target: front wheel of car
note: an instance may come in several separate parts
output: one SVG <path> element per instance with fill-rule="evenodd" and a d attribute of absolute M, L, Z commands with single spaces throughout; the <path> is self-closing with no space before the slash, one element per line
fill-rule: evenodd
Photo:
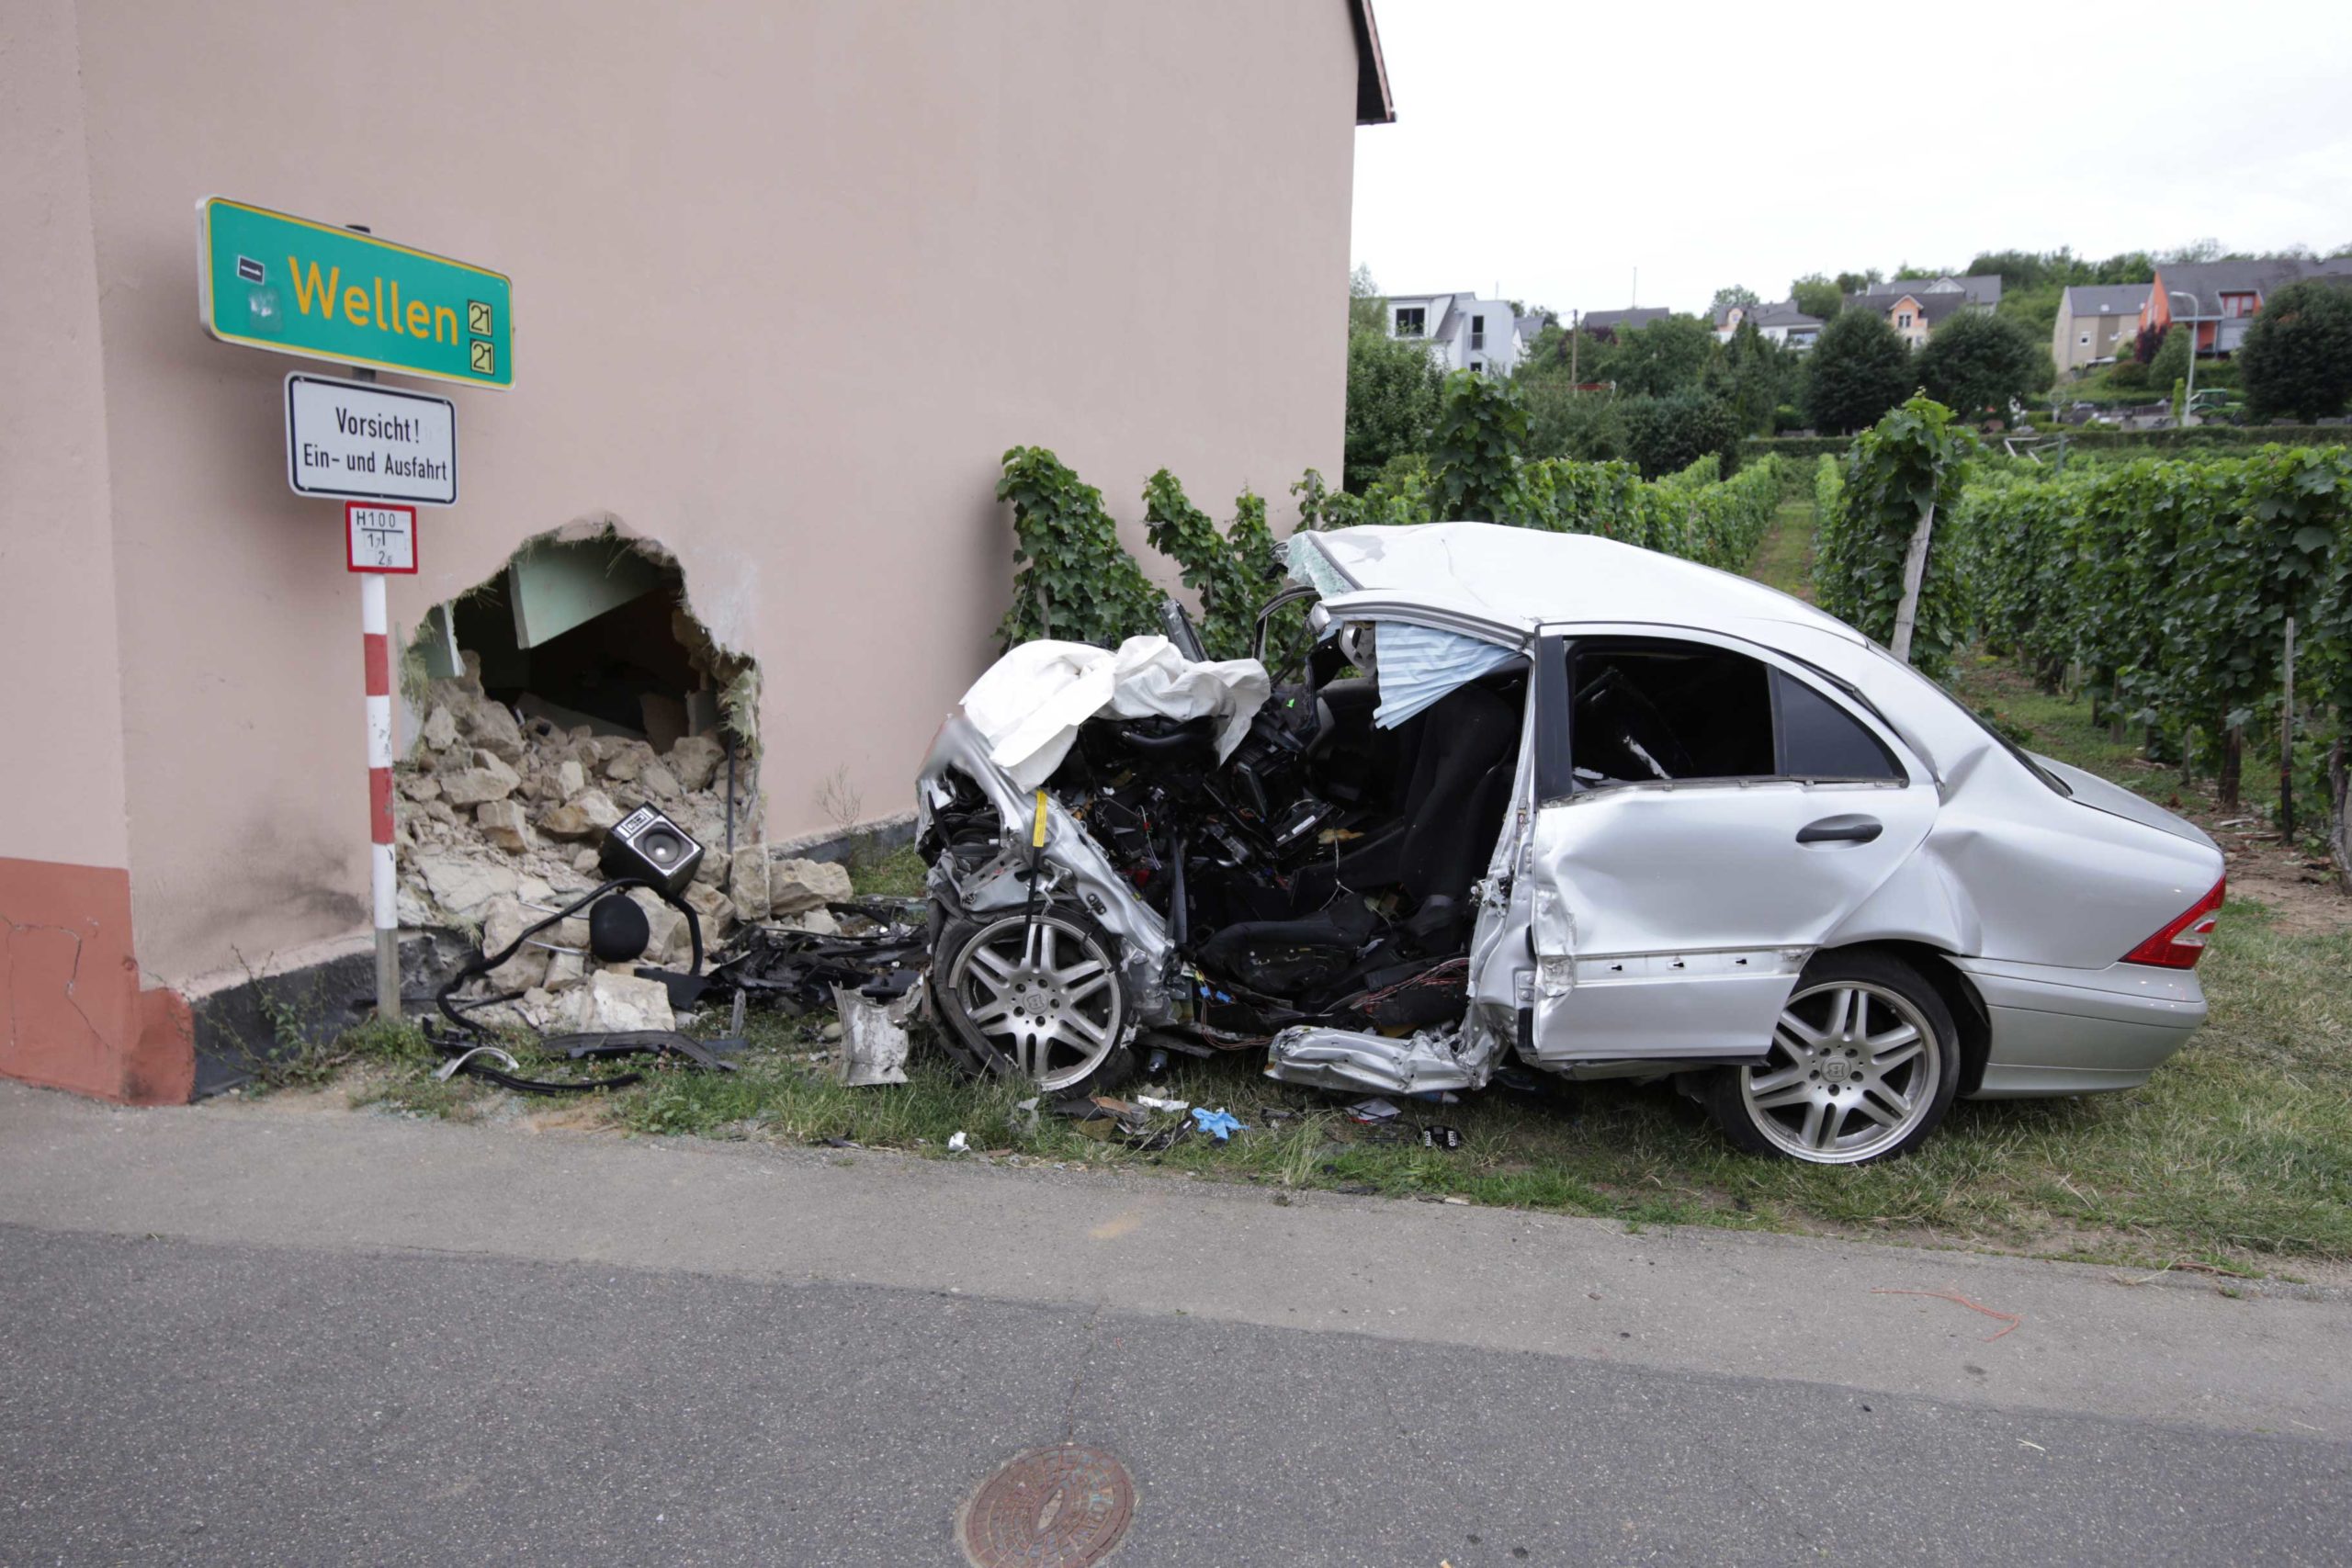
<path fill-rule="evenodd" d="M 1713 1074 L 1703 1095 L 1708 1108 L 1731 1141 L 1747 1151 L 1818 1164 L 1852 1165 L 1901 1156 L 1928 1137 L 1945 1117 L 1958 1086 L 1962 1061 L 1957 1031 L 1942 998 L 1916 968 L 1886 953 L 1861 951 L 1819 954 L 1807 967 L 1783 1009 L 1764 1063 Z"/>
<path fill-rule="evenodd" d="M 1049 907 L 953 925 L 934 957 L 937 1004 L 944 1020 L 967 1046 L 1003 1069 L 1029 1078 L 1048 1093 L 1103 1090 L 1124 1078 L 1130 1066 L 1128 1005 L 1114 960 L 1115 943 L 1094 922 L 1070 908 Z"/>

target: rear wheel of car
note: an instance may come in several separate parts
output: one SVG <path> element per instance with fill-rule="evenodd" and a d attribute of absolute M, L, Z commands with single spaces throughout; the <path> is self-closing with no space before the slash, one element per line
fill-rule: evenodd
<path fill-rule="evenodd" d="M 1706 1086 L 1704 1102 L 1728 1137 L 1742 1149 L 1812 1163 L 1850 1165 L 1900 1156 L 1928 1136 L 1947 1114 L 1961 1075 L 1958 1032 L 1942 998 L 1915 967 L 1883 953 L 1860 952 L 1822 953 L 1806 967 L 1781 1014 L 1764 1064 L 1716 1072 Z"/>
<path fill-rule="evenodd" d="M 961 1041 L 985 1060 L 1034 1081 L 1046 1092 L 1067 1093 L 1107 1089 L 1124 1078 L 1132 1064 L 1125 1039 L 1129 1030 L 1127 1001 L 1114 961 L 1114 943 L 1099 927 L 1072 909 L 1050 908 L 959 923 L 947 932 L 933 963 L 939 1010 Z"/>

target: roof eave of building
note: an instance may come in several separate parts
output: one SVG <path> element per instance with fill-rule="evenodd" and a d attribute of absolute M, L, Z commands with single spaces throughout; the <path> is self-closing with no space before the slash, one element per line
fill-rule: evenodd
<path fill-rule="evenodd" d="M 1359 126 L 1394 123 L 1396 113 L 1371 0 L 1349 0 L 1358 63 L 1356 121 Z"/>

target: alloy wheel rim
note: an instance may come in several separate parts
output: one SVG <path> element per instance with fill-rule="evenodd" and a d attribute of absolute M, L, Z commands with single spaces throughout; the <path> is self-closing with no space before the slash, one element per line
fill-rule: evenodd
<path fill-rule="evenodd" d="M 1776 1147 L 1800 1160 L 1828 1164 L 1860 1163 L 1894 1148 L 1920 1125 L 1935 1102 L 1943 1069 L 1942 1055 L 1928 1021 L 1910 1001 L 1887 987 L 1865 982 L 1834 981 L 1800 990 L 1783 1009 L 1764 1066 L 1740 1069 L 1740 1091 L 1751 1122 Z"/>
<path fill-rule="evenodd" d="M 1124 1021 L 1124 997 L 1106 953 L 1092 935 L 1057 914 L 1004 918 L 985 928 L 964 946 L 947 983 L 967 1021 L 1016 1069 L 1049 1091 L 1079 1082 L 1096 1069 L 1118 1043 Z"/>

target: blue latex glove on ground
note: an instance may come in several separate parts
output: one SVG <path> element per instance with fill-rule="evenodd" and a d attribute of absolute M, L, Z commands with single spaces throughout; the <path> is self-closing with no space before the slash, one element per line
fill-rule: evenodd
<path fill-rule="evenodd" d="M 1220 1142 L 1227 1141 L 1232 1133 L 1248 1130 L 1224 1109 L 1211 1110 L 1197 1107 L 1191 1110 L 1191 1114 L 1198 1129 L 1211 1134 Z"/>

